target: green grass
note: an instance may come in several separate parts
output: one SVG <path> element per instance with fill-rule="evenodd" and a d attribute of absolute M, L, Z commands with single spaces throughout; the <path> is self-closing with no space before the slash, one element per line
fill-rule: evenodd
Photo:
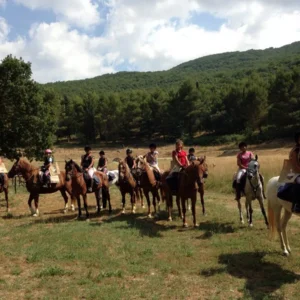
<path fill-rule="evenodd" d="M 254 218 L 254 229 L 238 224 L 238 212 L 231 197 L 207 192 L 206 204 L 208 216 L 202 217 L 198 208 L 199 228 L 182 229 L 179 217 L 172 223 L 165 222 L 166 213 L 161 211 L 159 220 L 148 220 L 140 208 L 136 215 L 121 216 L 115 210 L 112 216 L 105 215 L 101 218 L 92 218 L 91 222 L 75 221 L 68 215 L 58 215 L 50 222 L 47 215 L 37 219 L 14 214 L 13 218 L 0 220 L 1 247 L 0 251 L 1 265 L 0 288 L 4 290 L 2 298 L 17 298 L 62 299 L 227 299 L 298 299 L 300 288 L 298 284 L 300 261 L 300 240 L 299 221 L 293 220 L 290 225 L 292 229 L 291 242 L 294 254 L 289 258 L 282 257 L 278 241 L 271 242 L 256 204 Z M 118 194 L 114 191 L 114 207 L 119 205 Z M 188 220 L 191 225 L 191 216 L 188 212 Z M 16 196 L 16 205 L 20 203 Z M 47 207 L 44 201 L 44 212 Z"/>

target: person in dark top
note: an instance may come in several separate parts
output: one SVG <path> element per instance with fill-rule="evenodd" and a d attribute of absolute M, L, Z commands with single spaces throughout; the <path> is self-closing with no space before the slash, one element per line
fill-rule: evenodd
<path fill-rule="evenodd" d="M 100 155 L 99 159 L 97 169 L 98 170 L 102 172 L 107 173 L 108 170 L 107 169 L 108 160 L 107 159 L 105 156 L 105 152 L 103 150 L 99 152 L 99 157 Z"/>
<path fill-rule="evenodd" d="M 125 161 L 129 167 L 130 169 L 131 170 L 135 168 L 136 168 L 136 164 L 135 160 L 132 155 L 132 151 L 131 149 L 127 149 L 126 151 L 126 155 L 127 155 L 125 159 Z"/>
<path fill-rule="evenodd" d="M 92 150 L 90 146 L 86 146 L 84 149 L 86 153 L 86 154 L 81 157 L 81 166 L 84 170 L 84 172 L 88 174 L 89 179 L 88 186 L 88 192 L 92 192 L 93 188 L 93 184 L 94 166 L 94 159 L 91 153 L 91 149 Z"/>
<path fill-rule="evenodd" d="M 42 167 L 43 175 L 43 181 L 44 187 L 49 187 L 50 184 L 51 186 L 50 175 L 50 168 L 53 163 L 54 163 L 54 159 L 52 155 L 52 151 L 51 149 L 47 149 L 45 150 L 44 163 Z"/>
<path fill-rule="evenodd" d="M 189 154 L 187 155 L 189 162 L 191 162 L 197 160 L 197 157 L 195 155 L 195 150 L 194 148 L 190 148 L 189 150 Z"/>

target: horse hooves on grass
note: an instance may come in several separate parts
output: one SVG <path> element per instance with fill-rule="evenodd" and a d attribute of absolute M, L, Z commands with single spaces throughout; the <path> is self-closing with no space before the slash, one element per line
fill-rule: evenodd
<path fill-rule="evenodd" d="M 87 217 L 86 222 L 90 222 L 90 219 L 88 218 Z"/>
<path fill-rule="evenodd" d="M 199 224 L 197 222 L 195 225 L 194 223 L 194 228 L 198 228 L 199 226 Z"/>
<path fill-rule="evenodd" d="M 150 212 L 147 216 L 147 218 L 152 218 L 152 216 Z"/>
<path fill-rule="evenodd" d="M 36 214 L 31 215 L 34 217 L 38 217 L 38 214 L 34 213 Z"/>
<path fill-rule="evenodd" d="M 253 227 L 253 226 L 252 222 L 250 225 L 249 223 L 249 227 Z"/>
<path fill-rule="evenodd" d="M 284 256 L 288 257 L 290 254 L 288 251 L 284 251 L 283 253 L 283 257 Z"/>
<path fill-rule="evenodd" d="M 188 224 L 187 223 L 183 223 L 183 228 L 188 228 Z"/>
<path fill-rule="evenodd" d="M 172 217 L 169 217 L 168 220 L 170 223 L 172 221 Z"/>
<path fill-rule="evenodd" d="M 145 207 L 145 205 L 142 205 L 142 209 L 146 208 Z"/>

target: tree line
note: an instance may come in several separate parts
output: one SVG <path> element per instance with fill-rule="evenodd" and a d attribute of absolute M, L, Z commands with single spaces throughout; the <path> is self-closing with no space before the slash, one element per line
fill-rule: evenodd
<path fill-rule="evenodd" d="M 42 149 L 49 147 L 56 141 L 62 139 L 77 139 L 83 143 L 92 143 L 97 140 L 114 142 L 135 139 L 172 141 L 180 137 L 192 142 L 201 133 L 218 135 L 243 134 L 250 136 L 262 136 L 266 135 L 274 137 L 290 134 L 300 124 L 300 67 L 296 65 L 289 69 L 281 68 L 267 76 L 263 76 L 256 70 L 234 79 L 230 82 L 221 84 L 197 82 L 197 80 L 187 80 L 175 87 L 168 89 L 155 88 L 150 90 L 135 90 L 118 92 L 98 91 L 89 91 L 85 90 L 77 94 L 65 94 L 55 90 L 48 86 L 40 85 L 32 80 L 31 64 L 8 55 L 0 64 L 0 155 L 14 157 L 21 151 L 29 157 L 39 157 Z"/>

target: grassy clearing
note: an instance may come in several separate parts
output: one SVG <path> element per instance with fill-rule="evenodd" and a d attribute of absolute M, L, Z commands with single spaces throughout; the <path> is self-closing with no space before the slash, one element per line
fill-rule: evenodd
<path fill-rule="evenodd" d="M 26 200 L 28 196 L 22 189 L 16 195 L 12 192 L 12 215 L 9 219 L 4 212 L 3 195 L 1 202 L 0 234 L 1 238 L 0 257 L 0 298 L 7 299 L 246 299 L 297 299 L 300 292 L 300 240 L 299 219 L 293 218 L 290 224 L 289 230 L 293 255 L 288 258 L 282 258 L 278 241 L 270 241 L 257 203 L 255 203 L 254 228 L 249 228 L 238 223 L 238 212 L 230 190 L 231 177 L 235 170 L 235 156 L 223 156 L 219 157 L 210 155 L 208 159 L 210 170 L 206 195 L 207 217 L 202 217 L 198 208 L 197 216 L 201 227 L 182 229 L 179 217 L 169 224 L 166 220 L 166 212 L 160 211 L 158 220 L 148 219 L 139 205 L 136 215 L 120 215 L 120 196 L 118 190 L 112 189 L 113 214 L 102 213 L 100 217 L 93 215 L 91 222 L 75 221 L 76 213 L 62 214 L 63 202 L 59 194 L 42 196 L 40 203 L 41 217 L 36 219 L 29 217 Z M 268 178 L 278 174 L 284 154 L 271 155 L 260 155 L 263 174 Z M 94 197 L 89 197 L 89 205 L 95 206 Z M 190 212 L 187 220 L 192 223 Z"/>

